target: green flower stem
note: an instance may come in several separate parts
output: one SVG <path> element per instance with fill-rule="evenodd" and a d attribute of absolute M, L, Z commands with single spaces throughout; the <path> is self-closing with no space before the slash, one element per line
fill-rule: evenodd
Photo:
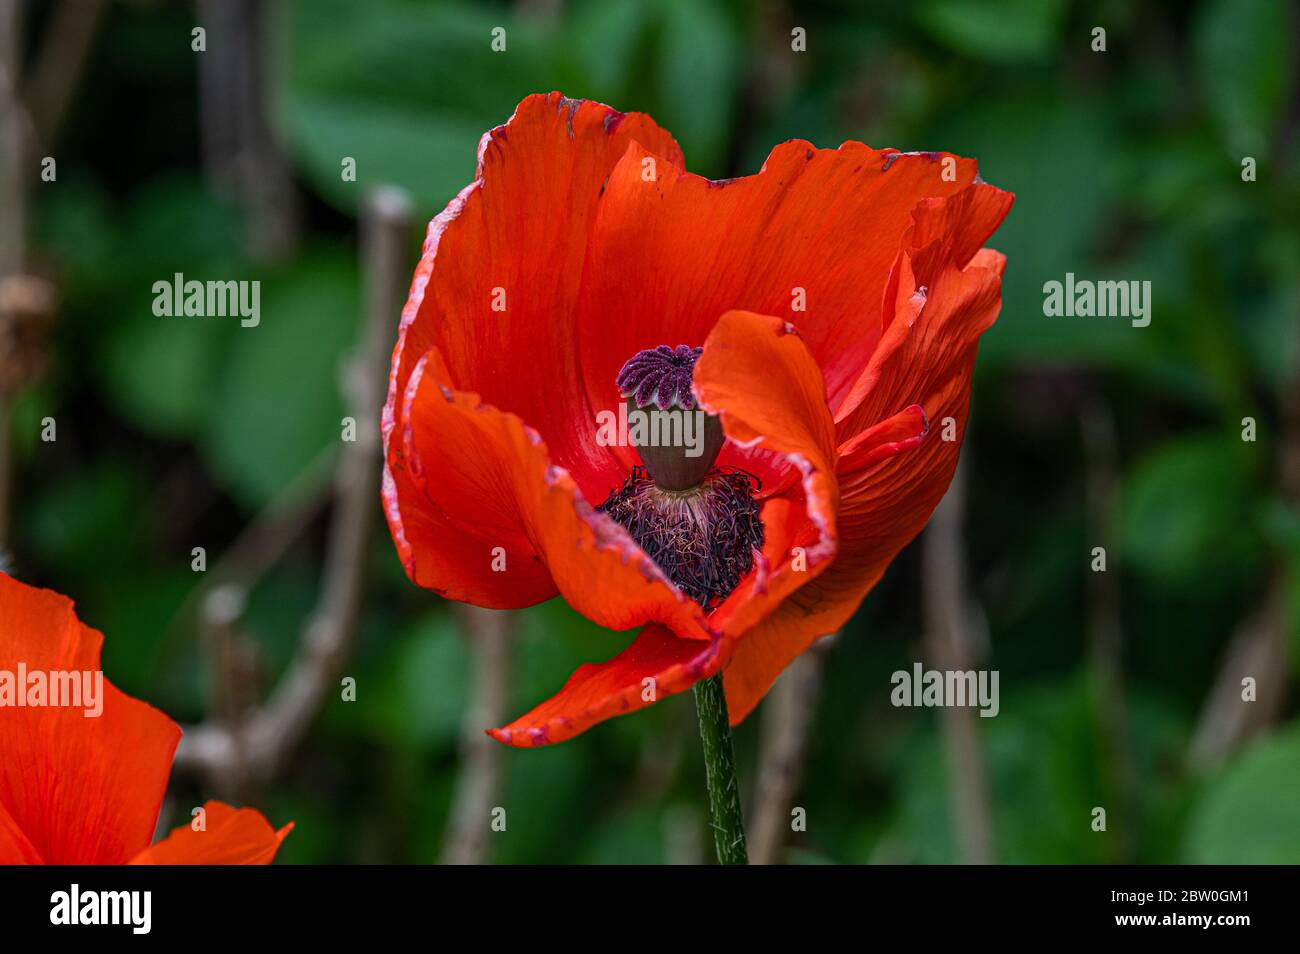
<path fill-rule="evenodd" d="M 719 674 L 695 684 L 694 693 L 699 721 L 706 771 L 706 780 L 711 820 L 719 863 L 724 865 L 747 864 L 747 856 L 744 826 L 735 767 L 735 759 L 722 676 Z"/>

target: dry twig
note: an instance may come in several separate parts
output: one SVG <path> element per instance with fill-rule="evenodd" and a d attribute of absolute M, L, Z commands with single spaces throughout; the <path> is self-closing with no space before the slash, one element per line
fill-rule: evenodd
<path fill-rule="evenodd" d="M 501 787 L 503 747 L 484 732 L 484 727 L 499 725 L 505 721 L 508 702 L 512 616 L 508 611 L 491 610 L 463 604 L 456 606 L 470 650 L 473 670 L 471 702 L 464 716 L 461 732 L 460 769 L 440 861 L 445 864 L 481 864 L 490 860 L 489 841 L 491 814 Z"/>
<path fill-rule="evenodd" d="M 973 608 L 968 594 L 961 534 L 965 494 L 965 466 L 959 463 L 951 484 L 923 535 L 923 609 L 925 653 L 937 669 L 963 671 L 975 669 L 981 653 Z M 950 799 L 960 861 L 970 864 L 987 864 L 995 862 L 995 841 L 987 772 L 980 739 L 978 710 L 968 706 L 946 706 L 939 711 L 947 755 Z"/>
<path fill-rule="evenodd" d="M 785 839 L 790 830 L 790 811 L 800 786 L 825 660 L 837 636 L 832 635 L 823 638 L 794 660 L 777 681 L 764 704 L 759 766 L 749 838 L 749 861 L 755 865 L 779 863 Z"/>
<path fill-rule="evenodd" d="M 368 295 L 363 344 L 347 370 L 345 383 L 352 415 L 357 421 L 357 441 L 344 444 L 337 471 L 335 504 L 319 604 L 304 628 L 296 656 L 264 705 L 243 716 L 238 737 L 222 722 L 208 722 L 187 731 L 177 752 L 176 767 L 202 773 L 218 784 L 237 784 L 241 777 L 260 781 L 276 774 L 302 739 L 329 692 L 337 686 L 342 666 L 350 651 L 361 611 L 368 544 L 378 511 L 381 454 L 379 422 L 394 331 L 404 291 L 411 213 L 409 200 L 397 189 L 382 189 L 371 196 L 362 214 L 362 243 Z"/>
<path fill-rule="evenodd" d="M 84 71 L 109 0 L 61 0 L 51 14 L 25 90 L 34 126 L 34 145 L 51 149 L 65 121 L 76 89 Z"/>
<path fill-rule="evenodd" d="M 1199 717 L 1187 758 L 1194 767 L 1205 771 L 1226 760 L 1243 742 L 1278 719 L 1284 710 L 1290 672 L 1290 643 L 1287 631 L 1292 619 L 1288 583 L 1287 555 L 1278 555 L 1261 608 L 1239 624 L 1228 647 L 1220 672 Z M 1291 508 L 1300 511 L 1300 334 L 1293 333 L 1291 345 L 1292 363 L 1281 394 L 1279 443 L 1277 449 L 1278 484 L 1283 498 Z M 1243 681 L 1247 677 L 1255 679 L 1256 701 L 1246 702 L 1243 698 Z"/>
<path fill-rule="evenodd" d="M 27 226 L 26 215 L 27 210 L 24 168 L 27 118 L 20 96 L 22 13 L 20 0 L 0 0 L 0 211 L 0 282 L 19 275 L 25 266 Z M 10 395 L 0 391 L 0 554 L 7 544 L 13 469 L 10 412 Z M 0 326 L 0 346 L 8 339 L 8 331 Z M 0 355 L 0 360 L 7 360 L 7 355 Z"/>

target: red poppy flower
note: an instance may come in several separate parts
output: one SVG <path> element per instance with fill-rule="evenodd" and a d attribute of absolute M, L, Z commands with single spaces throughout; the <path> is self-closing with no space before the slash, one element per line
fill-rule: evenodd
<path fill-rule="evenodd" d="M 722 671 L 732 723 L 745 718 L 793 657 L 846 622 L 901 548 L 921 530 L 951 481 L 966 420 L 976 344 L 999 310 L 1004 256 L 981 246 L 1008 214 L 1013 196 L 981 182 L 974 161 L 940 153 L 910 154 L 850 142 L 830 151 L 796 140 L 776 146 L 757 176 L 713 182 L 686 172 L 678 144 L 649 118 L 551 94 L 526 98 L 509 122 L 482 137 L 476 178 L 431 223 L 402 319 L 384 415 L 384 505 L 398 552 L 412 581 L 452 599 L 498 608 L 524 607 L 558 595 L 598 624 L 616 630 L 643 627 L 629 647 L 606 662 L 581 666 L 555 697 L 491 735 L 514 746 L 555 743 Z M 696 499 L 641 469 L 650 456 L 596 439 L 598 416 L 626 402 L 639 407 L 700 408 L 720 421 L 726 440 Z"/>
<path fill-rule="evenodd" d="M 31 588 L 0 572 L 0 864 L 269 864 L 293 824 L 275 831 L 257 811 L 207 802 L 201 832 L 186 824 L 150 847 L 181 729 L 164 714 L 116 689 L 100 672 L 101 634 L 78 621 L 71 600 L 50 591 Z"/>

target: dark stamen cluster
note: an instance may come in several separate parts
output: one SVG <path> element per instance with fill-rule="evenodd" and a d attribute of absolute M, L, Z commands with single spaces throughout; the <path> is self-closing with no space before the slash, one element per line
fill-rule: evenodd
<path fill-rule="evenodd" d="M 695 364 L 703 349 L 680 344 L 676 348 L 664 345 L 637 353 L 624 364 L 616 379 L 616 385 L 623 397 L 633 399 L 638 407 L 647 407 L 652 401 L 663 411 L 675 406 L 687 410 L 695 410 L 696 403 L 692 388 L 692 377 Z"/>
<path fill-rule="evenodd" d="M 708 611 L 720 604 L 753 568 L 754 550 L 761 550 L 765 539 L 759 501 L 754 499 L 754 477 L 739 470 L 713 470 L 700 486 L 687 491 L 667 491 L 659 488 L 642 468 L 638 468 L 597 508 L 620 524 L 678 587 Z"/>

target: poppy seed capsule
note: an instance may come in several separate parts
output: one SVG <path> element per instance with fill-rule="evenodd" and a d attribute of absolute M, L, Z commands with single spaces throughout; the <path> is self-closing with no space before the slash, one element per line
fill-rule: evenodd
<path fill-rule="evenodd" d="M 630 398 L 626 402 L 629 425 L 629 444 L 637 449 L 645 468 L 660 488 L 674 491 L 698 487 L 709 472 L 725 441 L 725 436 L 718 418 L 699 409 L 673 408 L 662 410 L 653 405 L 639 408 Z"/>
<path fill-rule="evenodd" d="M 725 441 L 720 421 L 700 408 L 692 389 L 692 372 L 702 349 L 681 345 L 674 348 L 662 345 L 639 352 L 625 363 L 616 380 L 616 385 L 625 401 L 628 424 L 628 443 L 638 449 L 646 470 L 661 489 L 674 491 L 698 487 L 708 474 Z"/>
<path fill-rule="evenodd" d="M 712 469 L 725 438 L 719 419 L 701 409 L 692 389 L 693 368 L 703 349 L 680 345 L 674 348 L 665 345 L 639 352 L 625 363 L 615 382 L 625 400 L 628 443 L 638 448 L 643 463 L 596 509 L 620 524 L 681 591 L 709 611 L 717 607 L 753 568 L 755 552 L 761 552 L 765 534 L 754 480 L 743 471 Z"/>

